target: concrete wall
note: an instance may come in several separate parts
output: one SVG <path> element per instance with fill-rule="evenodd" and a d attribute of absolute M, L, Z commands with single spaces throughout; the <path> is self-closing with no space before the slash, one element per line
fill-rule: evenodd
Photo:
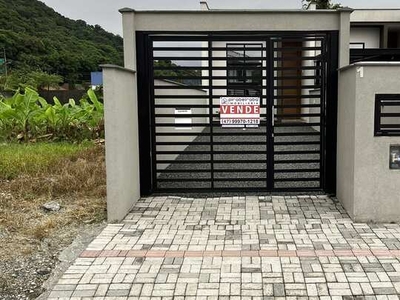
<path fill-rule="evenodd" d="M 338 137 L 338 187 L 337 194 L 338 198 L 343 204 L 355 221 L 396 222 L 400 221 L 400 195 L 399 191 L 400 175 L 400 170 L 389 170 L 389 148 L 391 144 L 400 144 L 400 137 L 374 137 L 374 112 L 375 94 L 400 94 L 400 63 L 359 63 L 340 70 L 339 94 Z"/>
<path fill-rule="evenodd" d="M 355 89 L 356 79 L 355 69 L 351 69 L 346 71 L 341 72 L 339 78 L 338 108 L 337 147 L 338 156 L 337 165 L 337 198 L 341 201 L 345 208 L 352 218 L 354 217 L 354 174 L 355 138 L 355 120 L 354 116 L 355 112 L 355 101 L 356 93 Z"/>
<path fill-rule="evenodd" d="M 135 72 L 131 70 L 119 67 L 107 65 L 103 67 L 105 118 L 106 155 L 107 177 L 107 199 L 108 221 L 113 222 L 122 220 L 140 197 L 139 158 L 138 121 L 137 117 L 138 113 L 137 104 L 136 79 Z"/>
<path fill-rule="evenodd" d="M 350 43 L 365 43 L 365 48 L 380 48 L 380 30 L 379 28 L 371 27 L 352 27 L 350 33 Z"/>
<path fill-rule="evenodd" d="M 254 30 L 267 31 L 282 30 L 296 31 L 319 30 L 339 30 L 338 11 L 332 10 L 318 10 L 314 11 L 298 10 L 232 10 L 186 11 L 182 10 L 178 11 L 145 11 L 135 10 L 135 26 L 136 30 L 144 31 L 148 30 L 171 31 L 221 31 L 226 30 L 239 31 Z M 129 9 L 122 9 L 122 13 L 129 13 Z"/>
<path fill-rule="evenodd" d="M 140 11 L 127 8 L 119 10 L 123 14 L 124 32 L 124 38 L 125 66 L 134 69 L 135 62 L 132 56 L 134 45 L 134 31 L 164 31 L 187 32 L 230 31 L 340 31 L 339 40 L 340 47 L 339 56 L 339 66 L 343 67 L 349 64 L 350 16 L 353 10 L 346 8 L 335 10 L 197 10 L 187 11 L 181 10 L 177 11 L 169 10 L 159 11 L 155 10 L 151 11 Z"/>

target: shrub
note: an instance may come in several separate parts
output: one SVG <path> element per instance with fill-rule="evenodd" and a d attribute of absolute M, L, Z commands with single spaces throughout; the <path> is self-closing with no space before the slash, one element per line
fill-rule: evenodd
<path fill-rule="evenodd" d="M 94 91 L 90 89 L 87 93 L 88 95 L 87 99 L 81 99 L 79 105 L 72 99 L 66 104 L 62 105 L 58 99 L 54 98 L 54 105 L 50 104 L 35 91 L 27 86 L 24 91 L 18 90 L 13 97 L 8 99 L 0 98 L 0 139 L 9 141 L 18 140 L 26 142 L 47 139 L 61 141 L 63 140 L 78 141 L 100 138 L 104 136 L 104 106 L 98 99 Z"/>

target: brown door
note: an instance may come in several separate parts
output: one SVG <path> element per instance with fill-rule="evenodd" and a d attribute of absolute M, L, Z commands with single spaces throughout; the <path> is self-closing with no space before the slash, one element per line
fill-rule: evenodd
<path fill-rule="evenodd" d="M 284 89 L 277 90 L 283 96 L 279 104 L 293 107 L 284 108 L 280 109 L 279 114 L 282 115 L 295 115 L 301 113 L 301 74 L 302 61 L 298 58 L 301 58 L 302 54 L 301 50 L 302 44 L 301 42 L 282 42 L 282 57 L 281 66 L 284 68 L 292 68 L 290 69 L 283 69 L 278 77 L 283 77 L 277 84 Z M 300 119 L 300 117 L 287 116 L 289 117 L 284 116 L 277 121 L 283 121 L 288 120 L 292 121 L 295 119 Z M 289 86 L 291 88 L 284 88 Z M 283 49 L 287 47 L 287 50 Z"/>

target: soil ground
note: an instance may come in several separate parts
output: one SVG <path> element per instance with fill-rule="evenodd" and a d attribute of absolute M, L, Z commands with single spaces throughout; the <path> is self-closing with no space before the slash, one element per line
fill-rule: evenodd
<path fill-rule="evenodd" d="M 31 155 L 18 157 L 18 164 L 24 159 L 28 161 L 24 164 L 20 164 L 24 167 L 15 168 L 15 164 L 1 165 L 3 175 L 12 167 L 15 174 L 10 178 L 0 178 L 0 299 L 6 300 L 23 299 L 35 299 L 44 291 L 42 286 L 59 262 L 58 257 L 62 250 L 70 245 L 78 233 L 92 228 L 104 222 L 106 216 L 104 147 L 100 145 L 92 145 L 65 153 L 60 150 L 60 156 L 52 159 L 49 163 L 36 162 L 35 168 L 29 168 L 29 161 L 35 161 L 35 151 L 42 146 L 23 149 Z M 55 201 L 61 205 L 61 210 L 53 212 L 47 211 L 41 206 L 50 201 Z M 12 154 L 3 154 L 8 152 L 3 150 L 9 145 L 0 145 L 0 151 L 5 159 L 9 159 Z M 52 146 L 46 145 L 46 151 L 52 151 Z M 46 153 L 39 152 L 41 157 Z"/>

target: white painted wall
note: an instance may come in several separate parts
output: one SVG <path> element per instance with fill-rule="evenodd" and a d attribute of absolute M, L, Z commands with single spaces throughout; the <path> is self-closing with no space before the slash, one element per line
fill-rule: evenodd
<path fill-rule="evenodd" d="M 375 94 L 400 94 L 399 78 L 400 74 L 400 63 L 369 63 L 365 62 L 356 64 L 340 71 L 339 94 L 338 137 L 338 185 L 337 196 L 355 221 L 364 222 L 400 222 L 400 194 L 398 189 L 400 180 L 400 170 L 389 170 L 389 145 L 400 144 L 400 137 L 374 137 L 374 128 Z"/>
<path fill-rule="evenodd" d="M 379 28 L 371 27 L 351 27 L 350 32 L 350 43 L 365 43 L 365 48 L 380 48 L 380 30 Z"/>
<path fill-rule="evenodd" d="M 136 84 L 136 77 L 134 71 L 114 66 L 103 66 L 104 90 L 105 118 L 106 160 L 107 182 L 107 206 L 108 222 L 114 222 L 122 220 L 129 212 L 140 197 L 139 153 L 139 141 L 138 112 Z"/>

